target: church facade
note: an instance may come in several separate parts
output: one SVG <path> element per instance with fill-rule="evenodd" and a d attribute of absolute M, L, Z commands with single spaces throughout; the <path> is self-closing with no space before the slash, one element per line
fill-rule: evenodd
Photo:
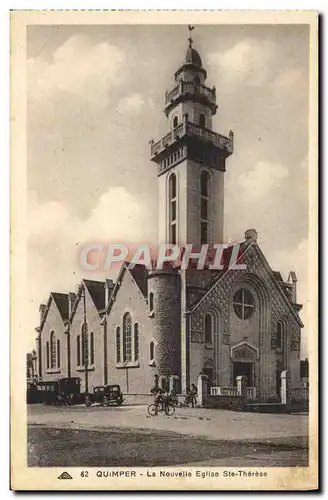
<path fill-rule="evenodd" d="M 37 328 L 38 373 L 45 381 L 62 377 L 81 377 L 82 390 L 90 391 L 98 385 L 119 383 L 125 394 L 148 394 L 156 375 L 164 385 L 171 377 L 179 393 L 184 393 L 201 372 L 207 375 L 210 385 L 225 388 L 234 387 L 238 376 L 245 375 L 254 397 L 267 398 L 276 397 L 280 390 L 280 373 L 288 369 L 293 386 L 300 385 L 300 344 L 302 323 L 299 314 L 301 307 L 297 302 L 296 292 L 297 278 L 293 271 L 285 282 L 280 273 L 272 270 L 257 243 L 257 232 L 250 228 L 241 242 L 242 259 L 246 269 L 198 270 L 193 267 L 186 269 L 175 267 L 148 271 L 144 266 L 123 264 L 116 282 L 83 280 L 77 294 L 51 293 L 47 303 L 40 306 L 40 324 Z M 217 111 L 216 90 L 205 85 L 207 74 L 200 57 L 190 42 L 185 59 L 174 75 L 174 87 L 165 94 L 165 111 L 169 132 L 157 142 L 151 141 L 151 161 L 157 165 L 159 216 L 158 231 L 160 243 L 170 243 L 182 247 L 191 243 L 197 247 L 223 243 L 224 177 L 234 145 L 233 132 L 225 136 L 212 131 L 212 118 Z"/>

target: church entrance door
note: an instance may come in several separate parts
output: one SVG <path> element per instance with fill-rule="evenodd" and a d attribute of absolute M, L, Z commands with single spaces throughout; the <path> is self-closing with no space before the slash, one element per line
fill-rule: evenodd
<path fill-rule="evenodd" d="M 237 384 L 236 380 L 238 376 L 246 376 L 247 378 L 247 386 L 249 387 L 253 387 L 253 375 L 254 371 L 253 368 L 254 364 L 253 363 L 241 362 L 234 362 L 233 365 L 233 375 L 234 383 L 235 387 Z"/>
<path fill-rule="evenodd" d="M 203 371 L 204 374 L 207 375 L 208 379 L 208 391 L 210 394 L 210 389 L 213 384 L 214 375 L 214 371 L 213 368 L 204 368 Z"/>

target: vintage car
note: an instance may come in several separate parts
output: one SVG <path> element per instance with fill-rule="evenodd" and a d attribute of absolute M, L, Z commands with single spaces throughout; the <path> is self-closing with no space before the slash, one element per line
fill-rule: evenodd
<path fill-rule="evenodd" d="M 43 403 L 42 402 L 42 393 L 38 390 L 36 381 L 28 381 L 27 384 L 26 400 L 27 404 Z"/>
<path fill-rule="evenodd" d="M 85 399 L 85 403 L 87 407 L 91 406 L 94 402 L 104 406 L 116 405 L 118 406 L 123 403 L 123 395 L 119 385 L 106 385 L 104 386 L 100 386 L 94 387 L 93 394 L 88 394 Z"/>
<path fill-rule="evenodd" d="M 71 378 L 63 378 L 53 381 L 41 381 L 36 383 L 36 388 L 38 395 L 39 393 L 38 401 L 42 402 L 48 405 L 55 404 L 63 404 L 67 406 L 75 404 L 83 403 L 85 399 L 83 394 L 81 394 L 80 385 L 80 378 L 76 377 Z"/>

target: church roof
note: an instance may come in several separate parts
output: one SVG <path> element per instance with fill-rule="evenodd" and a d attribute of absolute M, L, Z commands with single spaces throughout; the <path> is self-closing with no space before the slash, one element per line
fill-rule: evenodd
<path fill-rule="evenodd" d="M 107 312 L 108 314 L 112 306 L 116 299 L 116 295 L 121 285 L 122 280 L 124 275 L 126 271 L 128 271 L 143 297 L 147 298 L 148 291 L 147 287 L 148 269 L 144 265 L 136 264 L 133 269 L 129 269 L 130 261 L 124 261 L 119 272 L 115 285 L 112 290 L 109 302 L 107 306 Z"/>
<path fill-rule="evenodd" d="M 69 300 L 68 294 L 53 292 L 52 291 L 51 295 L 53 299 L 57 306 L 63 320 L 64 321 L 68 320 L 69 314 Z"/>
<path fill-rule="evenodd" d="M 69 317 L 69 299 L 68 294 L 55 292 L 51 292 L 47 301 L 47 303 L 44 307 L 44 311 L 41 318 L 40 323 L 38 327 L 38 331 L 42 331 L 44 325 L 49 312 L 52 301 L 56 304 L 63 322 L 67 321 Z"/>
<path fill-rule="evenodd" d="M 196 50 L 189 46 L 185 56 L 185 63 L 188 64 L 192 64 L 201 68 L 202 68 L 202 62 L 201 58 L 199 54 Z"/>
<path fill-rule="evenodd" d="M 137 264 L 133 269 L 129 269 L 130 272 L 133 278 L 138 286 L 144 297 L 147 297 L 147 287 L 148 269 L 143 265 Z"/>
<path fill-rule="evenodd" d="M 98 311 L 103 310 L 105 307 L 105 284 L 103 281 L 87 280 L 84 279 L 83 281 L 96 307 Z"/>
<path fill-rule="evenodd" d="M 283 282 L 281 274 L 275 271 L 272 271 L 266 259 L 258 245 L 256 243 L 248 244 L 244 242 L 240 244 L 240 251 L 239 256 L 237 259 L 237 263 L 246 263 L 246 255 L 251 247 L 257 252 L 266 271 L 273 276 L 275 285 L 279 290 L 283 299 L 296 320 L 301 327 L 304 326 L 298 313 L 301 307 L 302 306 L 294 307 L 298 305 L 292 303 L 289 296 L 284 288 L 285 283 Z M 223 269 L 215 275 L 206 288 L 205 294 L 198 299 L 191 307 L 190 312 L 193 312 L 203 301 L 209 293 L 224 276 L 229 271 L 229 267 L 226 267 L 226 262 L 223 258 L 224 262 L 224 269 Z"/>

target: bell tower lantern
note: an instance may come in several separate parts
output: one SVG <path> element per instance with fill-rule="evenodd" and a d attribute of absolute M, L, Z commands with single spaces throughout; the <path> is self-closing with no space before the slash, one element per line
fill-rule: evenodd
<path fill-rule="evenodd" d="M 200 55 L 193 47 L 191 32 L 195 27 L 189 26 L 190 34 L 188 48 L 183 62 L 174 75 L 174 87 L 165 94 L 165 114 L 168 120 L 168 133 L 158 142 L 151 141 L 151 160 L 157 164 L 159 191 L 159 243 L 170 243 L 182 246 L 189 243 L 198 246 L 205 243 L 219 243 L 223 241 L 224 174 L 226 167 L 226 159 L 233 153 L 233 135 L 231 131 L 228 137 L 215 133 L 212 129 L 212 117 L 217 113 L 216 89 L 205 86 L 207 73 L 203 66 Z"/>

